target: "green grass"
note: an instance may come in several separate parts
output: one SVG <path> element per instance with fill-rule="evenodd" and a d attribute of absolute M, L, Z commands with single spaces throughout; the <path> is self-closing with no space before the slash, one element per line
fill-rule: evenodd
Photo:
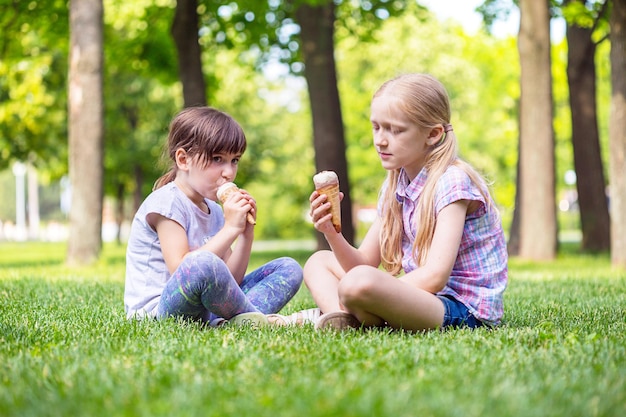
<path fill-rule="evenodd" d="M 106 245 L 100 264 L 85 269 L 64 267 L 65 246 L 39 243 L 16 244 L 0 243 L 0 416 L 451 416 L 626 416 L 626 272 L 612 270 L 607 257 L 580 256 L 570 251 L 552 263 L 510 262 L 510 282 L 505 301 L 505 325 L 495 330 L 458 330 L 420 334 L 381 331 L 322 333 L 310 329 L 268 328 L 258 331 L 242 328 L 201 329 L 198 325 L 176 321 L 126 321 L 123 313 L 124 249 Z M 305 288 L 285 308 L 286 313 L 314 305 Z M 252 259 L 253 267 L 279 254 L 258 252 Z M 303 263 L 309 253 L 289 252 Z"/>

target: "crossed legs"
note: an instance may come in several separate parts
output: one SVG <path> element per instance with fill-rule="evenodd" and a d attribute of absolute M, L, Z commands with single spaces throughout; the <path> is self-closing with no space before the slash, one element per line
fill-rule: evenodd
<path fill-rule="evenodd" d="M 387 325 L 393 328 L 402 328 L 408 330 L 422 330 L 438 328 L 442 325 L 445 311 L 443 303 L 433 294 L 404 282 L 380 269 L 365 265 L 356 267 L 346 273 L 339 265 L 332 252 L 322 251 L 313 255 L 307 262 L 304 268 L 304 280 L 315 301 L 323 313 L 338 311 L 345 311 L 353 315 L 366 327 Z"/>

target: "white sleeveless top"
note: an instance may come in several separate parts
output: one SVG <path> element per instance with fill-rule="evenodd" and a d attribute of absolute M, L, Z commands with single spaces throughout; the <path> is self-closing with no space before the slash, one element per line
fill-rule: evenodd
<path fill-rule="evenodd" d="M 209 209 L 209 214 L 202 211 L 178 188 L 174 182 L 171 182 L 152 192 L 142 204 L 133 219 L 126 254 L 126 276 L 124 298 L 125 311 L 128 318 L 155 317 L 158 304 L 163 290 L 170 276 L 162 254 L 160 242 L 156 231 L 147 223 L 147 216 L 151 213 L 157 213 L 180 224 L 186 232 L 188 239 L 190 250 L 194 250 L 200 247 L 214 236 L 224 225 L 224 217 L 222 208 L 215 201 L 204 199 Z"/>

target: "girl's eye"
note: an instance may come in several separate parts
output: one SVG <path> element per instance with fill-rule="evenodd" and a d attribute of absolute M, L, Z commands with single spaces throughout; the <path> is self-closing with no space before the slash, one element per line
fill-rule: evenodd
<path fill-rule="evenodd" d="M 232 163 L 236 165 L 238 165 L 238 164 L 240 160 L 239 158 L 236 158 L 232 160 Z"/>
<path fill-rule="evenodd" d="M 218 163 L 222 161 L 222 158 L 219 156 L 214 156 L 213 155 L 212 160 L 214 163 Z"/>

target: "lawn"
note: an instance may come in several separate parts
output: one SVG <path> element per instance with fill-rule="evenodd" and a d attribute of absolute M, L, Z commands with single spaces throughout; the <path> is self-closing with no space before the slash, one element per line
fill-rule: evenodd
<path fill-rule="evenodd" d="M 245 328 L 203 329 L 194 324 L 175 321 L 126 321 L 123 310 L 124 248 L 106 245 L 101 262 L 89 268 L 67 268 L 63 263 L 65 247 L 60 244 L 30 243 L 0 243 L 0 416 L 396 416 L 626 416 L 626 272 L 611 269 L 607 257 L 579 255 L 570 249 L 556 261 L 545 263 L 510 262 L 510 281 L 505 300 L 505 324 L 496 330 L 457 330 L 421 334 L 381 331 L 317 332 L 311 328 L 266 328 L 256 331 Z M 314 305 L 304 287 L 283 311 L 288 312 Z M 284 252 L 259 252 L 252 259 L 253 267 Z M 294 251 L 288 253 L 304 263 L 307 251 Z"/>

